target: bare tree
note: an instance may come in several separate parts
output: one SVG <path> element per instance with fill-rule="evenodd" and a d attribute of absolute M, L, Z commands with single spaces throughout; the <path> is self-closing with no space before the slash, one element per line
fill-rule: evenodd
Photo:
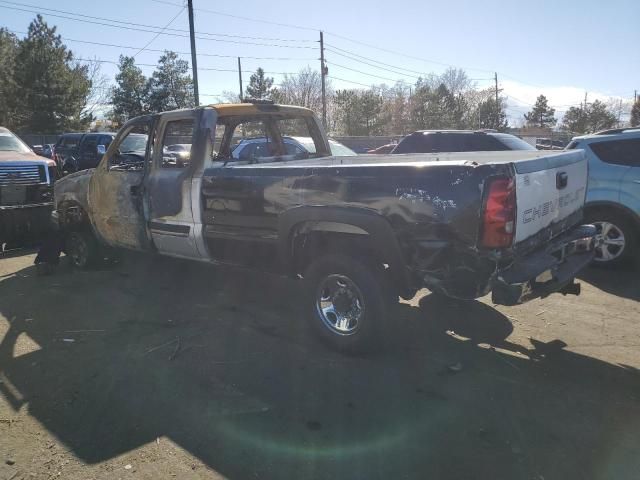
<path fill-rule="evenodd" d="M 617 120 L 617 124 L 618 128 L 622 127 L 626 124 L 629 124 L 630 118 L 631 109 L 634 101 L 620 98 L 609 98 L 605 103 L 608 110 L 615 116 Z"/>
<path fill-rule="evenodd" d="M 475 88 L 476 83 L 469 79 L 465 71 L 458 68 L 449 68 L 438 77 L 438 82 L 445 85 L 451 94 L 454 95 L 463 94 L 468 91 Z"/>
<path fill-rule="evenodd" d="M 90 83 L 90 90 L 86 100 L 84 108 L 82 109 L 81 116 L 94 118 L 97 111 L 105 109 L 109 103 L 111 96 L 111 89 L 108 77 L 102 73 L 101 64 L 96 58 L 88 62 L 83 62 L 87 70 L 87 76 Z"/>
<path fill-rule="evenodd" d="M 322 99 L 321 78 L 319 72 L 308 67 L 306 67 L 294 75 L 285 75 L 278 88 L 274 90 L 272 97 L 277 103 L 294 105 L 306 107 L 311 109 L 317 114 L 321 114 L 322 110 Z M 329 82 L 326 85 L 327 98 L 333 97 L 333 91 Z"/>

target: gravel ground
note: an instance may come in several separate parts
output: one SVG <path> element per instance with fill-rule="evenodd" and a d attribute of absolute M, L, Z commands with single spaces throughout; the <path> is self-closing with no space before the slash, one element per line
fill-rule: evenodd
<path fill-rule="evenodd" d="M 297 283 L 253 272 L 240 272 L 162 258 L 126 256 L 121 265 L 89 272 L 72 271 L 64 262 L 53 276 L 37 277 L 33 265 L 34 254 L 19 253 L 0 258 L 0 479 L 94 479 L 225 478 L 236 479 L 468 479 L 637 479 L 640 471 L 640 276 L 638 271 L 585 271 L 581 297 L 553 296 L 516 307 L 494 307 L 489 298 L 461 303 L 441 301 L 423 290 L 410 302 L 401 302 L 389 315 L 389 333 L 384 351 L 364 357 L 346 357 L 327 350 L 308 332 Z"/>

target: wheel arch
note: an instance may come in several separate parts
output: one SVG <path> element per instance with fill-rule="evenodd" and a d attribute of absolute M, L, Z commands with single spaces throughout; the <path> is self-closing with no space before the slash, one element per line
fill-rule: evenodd
<path fill-rule="evenodd" d="M 409 274 L 404 262 L 400 245 L 391 225 L 386 218 L 373 211 L 349 207 L 304 206 L 294 208 L 280 215 L 278 225 L 278 255 L 287 273 L 294 275 L 301 272 L 296 272 L 296 249 L 301 237 L 315 232 L 324 234 L 348 236 L 353 241 L 364 241 L 380 260 L 388 265 L 394 283 L 403 290 L 409 287 Z"/>
<path fill-rule="evenodd" d="M 617 212 L 630 220 L 636 233 L 640 235 L 640 215 L 624 205 L 618 203 L 607 201 L 597 201 L 586 204 L 585 203 L 584 210 L 585 217 L 586 216 L 595 211 L 604 210 L 609 210 Z"/>

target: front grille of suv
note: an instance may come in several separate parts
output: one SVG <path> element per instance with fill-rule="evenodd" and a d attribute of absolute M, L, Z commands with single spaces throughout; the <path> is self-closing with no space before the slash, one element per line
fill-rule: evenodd
<path fill-rule="evenodd" d="M 46 173 L 43 165 L 0 165 L 0 186 L 11 185 L 29 185 L 43 183 L 47 183 Z"/>

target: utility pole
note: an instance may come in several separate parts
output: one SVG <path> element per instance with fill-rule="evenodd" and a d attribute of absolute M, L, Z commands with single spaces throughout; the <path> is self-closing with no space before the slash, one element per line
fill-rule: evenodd
<path fill-rule="evenodd" d="M 637 90 L 634 90 L 634 105 L 637 101 Z"/>
<path fill-rule="evenodd" d="M 499 96 L 498 81 L 497 72 L 495 72 L 495 77 L 494 75 L 495 83 L 495 92 L 496 110 L 498 107 Z"/>
<path fill-rule="evenodd" d="M 242 76 L 241 61 L 241 57 L 237 57 L 238 65 L 239 87 L 239 98 L 242 103 L 243 100 L 243 91 Z"/>
<path fill-rule="evenodd" d="M 323 33 L 324 32 L 320 31 L 320 50 L 321 58 L 320 56 L 321 66 L 321 78 L 322 100 L 322 118 L 323 126 L 326 130 L 327 126 L 326 109 L 326 100 L 325 77 L 328 72 L 325 63 L 324 54 L 324 50 Z"/>
<path fill-rule="evenodd" d="M 191 51 L 193 83 L 194 87 L 194 95 L 195 105 L 199 107 L 199 95 L 198 80 L 197 67 L 196 48 L 195 41 L 194 24 L 194 20 L 193 7 L 192 0 L 188 0 L 188 13 L 189 19 L 190 37 Z"/>
<path fill-rule="evenodd" d="M 587 104 L 588 92 L 585 92 L 584 107 L 584 112 L 586 112 L 587 108 Z"/>

